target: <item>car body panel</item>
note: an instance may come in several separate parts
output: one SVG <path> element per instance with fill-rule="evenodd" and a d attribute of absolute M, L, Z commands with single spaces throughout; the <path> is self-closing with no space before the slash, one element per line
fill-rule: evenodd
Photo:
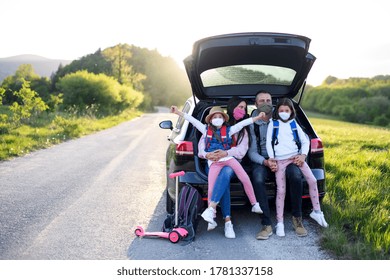
<path fill-rule="evenodd" d="M 316 58 L 308 52 L 311 39 L 298 35 L 278 33 L 266 33 L 254 32 L 252 33 L 239 33 L 222 35 L 205 38 L 194 43 L 193 53 L 184 60 L 186 71 L 192 86 L 193 93 L 199 100 L 216 99 L 229 99 L 234 96 L 239 96 L 245 98 L 253 97 L 253 93 L 263 89 L 273 93 L 273 97 L 286 97 L 293 98 L 299 93 Z"/>

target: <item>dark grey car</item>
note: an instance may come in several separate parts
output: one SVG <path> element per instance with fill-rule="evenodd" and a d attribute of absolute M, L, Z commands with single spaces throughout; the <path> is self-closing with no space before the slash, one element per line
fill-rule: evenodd
<path fill-rule="evenodd" d="M 211 107 L 218 105 L 226 108 L 227 103 L 230 98 L 237 96 L 245 99 L 249 105 L 255 103 L 255 94 L 260 90 L 266 90 L 272 94 L 274 106 L 279 98 L 286 97 L 292 99 L 297 113 L 296 120 L 311 140 L 311 149 L 307 161 L 317 179 L 320 199 L 325 195 L 325 178 L 323 145 L 300 105 L 304 90 L 307 76 L 316 58 L 309 51 L 310 39 L 299 35 L 275 33 L 241 33 L 221 35 L 205 38 L 194 43 L 192 54 L 183 61 L 192 87 L 193 96 L 186 101 L 182 110 L 203 122 Z M 171 121 L 162 121 L 159 127 L 172 129 L 169 139 L 170 143 L 166 156 L 167 188 L 167 211 L 171 213 L 175 194 L 175 185 L 173 180 L 168 177 L 169 173 L 183 170 L 187 173 L 179 179 L 181 183 L 188 183 L 197 188 L 207 202 L 207 176 L 205 172 L 205 161 L 197 156 L 197 146 L 201 135 L 192 125 L 180 117 L 174 126 Z M 231 184 L 231 195 L 232 205 L 243 205 L 249 203 L 239 180 L 233 180 Z M 267 184 L 267 190 L 270 198 L 274 198 L 276 191 L 274 179 L 270 178 Z M 242 163 L 250 176 L 251 165 L 249 160 L 244 158 Z M 303 198 L 308 199 L 310 195 L 305 181 L 304 187 Z"/>

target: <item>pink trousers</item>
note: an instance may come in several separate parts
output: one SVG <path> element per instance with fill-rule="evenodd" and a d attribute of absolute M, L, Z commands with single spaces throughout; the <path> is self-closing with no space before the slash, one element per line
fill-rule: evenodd
<path fill-rule="evenodd" d="M 257 202 L 254 192 L 253 186 L 248 175 L 239 162 L 234 158 L 224 161 L 213 162 L 210 167 L 208 177 L 208 200 L 210 203 L 213 188 L 216 180 L 221 170 L 224 166 L 228 166 L 232 168 L 238 178 L 244 186 L 244 190 L 252 206 Z"/>
<path fill-rule="evenodd" d="M 277 160 L 277 171 L 275 174 L 277 187 L 276 204 L 276 217 L 278 222 L 283 222 L 284 212 L 284 205 L 286 193 L 286 176 L 285 174 L 286 168 L 289 164 L 293 163 L 293 159 L 288 159 L 284 160 Z M 310 168 L 305 161 L 304 164 L 299 167 L 302 172 L 303 176 L 304 176 L 309 187 L 309 193 L 312 204 L 314 210 L 320 210 L 319 193 L 318 195 L 317 181 Z M 294 187 L 293 185 L 289 187 Z"/>

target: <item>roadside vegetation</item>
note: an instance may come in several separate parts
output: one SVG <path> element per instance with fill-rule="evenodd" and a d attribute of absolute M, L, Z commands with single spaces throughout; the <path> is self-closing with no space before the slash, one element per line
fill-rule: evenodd
<path fill-rule="evenodd" d="M 0 160 L 4 160 L 29 153 L 34 150 L 46 147 L 99 130 L 104 129 L 130 119 L 146 111 L 153 111 L 153 107 L 177 103 L 183 103 L 190 95 L 190 87 L 185 73 L 172 58 L 161 56 L 158 52 L 126 44 L 118 45 L 87 55 L 64 66 L 60 65 L 50 78 L 42 77 L 36 74 L 31 64 L 22 64 L 13 75 L 7 77 L 0 83 Z"/>
<path fill-rule="evenodd" d="M 339 259 L 390 259 L 390 129 L 354 124 L 340 121 L 315 118 L 310 118 L 311 122 L 324 143 L 327 193 L 323 201 L 323 207 L 330 227 L 323 230 L 322 246 L 334 254 Z"/>
<path fill-rule="evenodd" d="M 308 86 L 307 90 L 304 95 L 302 103 L 303 108 L 310 111 L 320 113 L 337 117 L 342 120 L 356 123 L 376 125 L 390 128 L 390 75 L 381 75 L 371 78 L 358 78 L 340 79 L 330 76 L 325 79 L 321 86 L 313 87 Z"/>
<path fill-rule="evenodd" d="M 46 113 L 35 119 L 32 123 L 28 124 L 15 125 L 11 124 L 1 126 L 0 129 L 1 138 L 0 143 L 0 160 L 7 160 L 14 157 L 22 156 L 36 150 L 49 147 L 65 141 L 83 136 L 105 129 L 112 127 L 122 122 L 127 121 L 141 115 L 143 113 L 136 109 L 129 109 L 124 111 L 117 115 L 100 118 L 95 118 L 93 109 L 85 111 L 82 115 L 74 111 L 58 113 Z M 8 108 L 2 108 L 0 114 L 10 114 L 9 110 L 3 110 Z"/>

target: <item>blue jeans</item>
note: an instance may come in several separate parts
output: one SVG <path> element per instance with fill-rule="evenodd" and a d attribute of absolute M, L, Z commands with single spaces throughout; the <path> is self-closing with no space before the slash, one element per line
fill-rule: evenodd
<path fill-rule="evenodd" d="M 262 220 L 262 225 L 271 225 L 270 211 L 266 187 L 266 181 L 269 176 L 271 176 L 271 170 L 267 167 L 263 165 L 257 164 L 253 164 L 252 174 L 254 191 L 257 199 L 263 212 L 261 216 Z M 290 190 L 291 205 L 292 215 L 295 217 L 302 217 L 302 195 L 303 191 L 302 174 L 298 166 L 294 164 L 289 164 L 286 169 L 286 180 L 288 183 Z"/>
<path fill-rule="evenodd" d="M 228 166 L 224 166 L 221 170 L 219 174 L 215 183 L 211 197 L 211 201 L 219 203 L 221 210 L 223 218 L 230 217 L 231 215 L 231 206 L 230 187 L 230 183 L 231 179 L 235 176 L 233 169 Z M 206 168 L 207 170 L 207 174 L 208 172 L 208 168 Z"/>

